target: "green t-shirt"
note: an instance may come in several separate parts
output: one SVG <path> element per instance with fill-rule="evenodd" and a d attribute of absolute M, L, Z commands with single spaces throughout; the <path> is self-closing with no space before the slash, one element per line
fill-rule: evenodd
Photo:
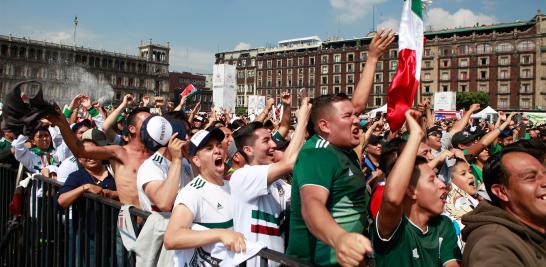
<path fill-rule="evenodd" d="M 383 239 L 379 237 L 375 222 L 372 227 L 372 241 L 374 249 L 376 262 L 376 266 L 380 267 L 385 266 L 395 266 L 399 267 L 412 266 L 421 266 L 425 267 L 438 266 L 442 266 L 447 262 L 454 259 L 461 261 L 462 255 L 457 243 L 457 236 L 452 222 L 447 216 L 442 215 L 429 219 L 428 230 L 424 233 L 404 215 L 400 224 L 389 239 Z M 378 217 L 380 220 L 380 213 Z"/>
<path fill-rule="evenodd" d="M 490 155 L 493 155 L 501 151 L 502 151 L 503 147 L 501 144 L 497 143 L 498 144 L 490 145 Z"/>
<path fill-rule="evenodd" d="M 302 147 L 294 167 L 291 197 L 291 211 L 288 248 L 286 253 L 319 266 L 337 265 L 337 262 L 334 249 L 314 237 L 305 224 L 301 212 L 300 188 L 307 185 L 314 185 L 322 187 L 329 191 L 329 195 L 326 207 L 332 217 L 342 228 L 348 232 L 364 233 L 367 221 L 367 205 L 369 201 L 369 195 L 366 189 L 364 173 L 362 173 L 356 153 L 352 150 L 341 149 L 331 144 L 317 135 L 313 135 Z"/>

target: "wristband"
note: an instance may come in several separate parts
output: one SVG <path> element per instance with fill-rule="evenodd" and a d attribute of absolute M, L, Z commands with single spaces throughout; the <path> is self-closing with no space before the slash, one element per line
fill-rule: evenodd
<path fill-rule="evenodd" d="M 88 112 L 91 116 L 92 117 L 97 117 L 95 116 L 99 115 L 99 111 L 94 107 L 91 107 L 88 111 Z"/>
<path fill-rule="evenodd" d="M 502 132 L 503 130 L 499 127 L 495 128 L 499 130 L 499 132 L 503 133 Z"/>
<path fill-rule="evenodd" d="M 63 111 L 63 115 L 67 118 L 70 118 L 73 112 L 72 110 L 66 107 L 65 107 Z"/>

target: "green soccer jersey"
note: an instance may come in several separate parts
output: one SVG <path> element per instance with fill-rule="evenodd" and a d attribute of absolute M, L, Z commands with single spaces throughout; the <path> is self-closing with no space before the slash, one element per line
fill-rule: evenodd
<path fill-rule="evenodd" d="M 447 216 L 441 215 L 430 219 L 427 230 L 423 232 L 406 217 L 404 216 L 395 231 L 390 238 L 384 239 L 379 237 L 376 223 L 372 225 L 372 239 L 376 262 L 376 266 L 398 266 L 403 267 L 408 266 L 421 266 L 425 267 L 438 266 L 442 266 L 450 260 L 456 260 L 461 261 L 462 255 L 457 243 L 457 236 L 452 222 Z"/>
<path fill-rule="evenodd" d="M 314 237 L 305 224 L 301 212 L 300 189 L 305 186 L 314 185 L 328 190 L 329 195 L 326 207 L 333 219 L 347 232 L 363 233 L 367 222 L 367 205 L 369 198 L 365 184 L 365 178 L 360 168 L 358 158 L 354 151 L 339 148 L 331 144 L 317 135 L 313 135 L 304 145 L 298 156 L 294 169 L 292 188 L 289 239 L 287 254 L 294 256 L 320 266 L 337 265 L 337 262 L 334 249 Z"/>

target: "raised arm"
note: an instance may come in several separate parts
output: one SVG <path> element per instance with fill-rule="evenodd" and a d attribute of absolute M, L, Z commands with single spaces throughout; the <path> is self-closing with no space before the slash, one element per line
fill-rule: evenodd
<path fill-rule="evenodd" d="M 192 109 L 188 118 L 188 122 L 192 125 L 194 117 L 196 116 L 199 111 L 201 107 L 201 103 L 202 102 L 198 101 L 193 109 Z"/>
<path fill-rule="evenodd" d="M 379 234 L 382 238 L 387 238 L 392 235 L 403 216 L 403 210 L 402 203 L 407 189 L 409 185 L 414 166 L 419 145 L 424 134 L 423 130 L 420 126 L 418 121 L 420 117 L 420 113 L 413 110 L 408 110 L 405 114 L 406 122 L 410 132 L 407 143 L 388 176 L 385 187 L 382 203 L 380 207 L 377 219 L 377 227 Z"/>
<path fill-rule="evenodd" d="M 498 127 L 494 129 L 485 135 L 480 139 L 478 143 L 474 144 L 469 148 L 467 149 L 468 155 L 472 155 L 476 156 L 488 146 L 492 144 L 497 139 L 500 134 L 510 123 L 513 117 L 516 113 L 512 112 L 504 122 Z"/>
<path fill-rule="evenodd" d="M 365 66 L 361 73 L 360 78 L 353 95 L 352 99 L 352 103 L 356 113 L 359 114 L 366 108 L 369 96 L 372 89 L 376 67 L 376 65 L 380 57 L 387 51 L 390 44 L 394 41 L 395 37 L 392 31 L 385 32 L 385 30 L 380 30 L 373 38 L 369 46 L 368 55 Z"/>
<path fill-rule="evenodd" d="M 470 106 L 470 108 L 463 115 L 461 119 L 456 121 L 455 122 L 452 127 L 452 129 L 448 132 L 452 135 L 459 132 L 463 131 L 467 124 L 472 114 L 476 111 L 480 109 L 480 104 L 475 103 Z"/>
<path fill-rule="evenodd" d="M 82 142 L 78 140 L 75 134 L 71 130 L 67 122 L 62 114 L 58 113 L 59 114 L 51 115 L 47 116 L 47 119 L 55 125 L 59 127 L 63 138 L 66 144 L 73 153 L 75 157 L 80 158 L 86 158 L 100 160 L 107 160 L 115 158 L 119 159 L 123 157 L 122 153 L 123 149 L 119 146 L 83 146 Z"/>
<path fill-rule="evenodd" d="M 307 125 L 310 115 L 312 105 L 309 102 L 309 98 L 305 97 L 306 98 L 302 98 L 302 102 L 300 108 L 296 113 L 297 119 L 297 125 L 293 137 L 285 151 L 282 159 L 278 162 L 272 164 L 269 169 L 268 174 L 267 181 L 269 185 L 278 179 L 283 175 L 291 172 L 293 168 L 299 152 L 305 140 L 306 129 Z"/>
<path fill-rule="evenodd" d="M 275 103 L 275 99 L 271 98 L 267 99 L 267 100 L 265 109 L 256 117 L 255 121 L 264 122 L 270 112 L 272 108 Z"/>
<path fill-rule="evenodd" d="M 187 99 L 187 95 L 183 95 L 185 96 L 181 96 L 179 103 L 174 109 L 174 111 L 179 111 L 183 110 L 185 104 Z"/>
<path fill-rule="evenodd" d="M 291 94 L 287 91 L 288 92 L 283 92 L 281 95 L 281 102 L 283 106 L 283 111 L 282 118 L 281 118 L 278 130 L 279 134 L 284 138 L 287 136 L 289 131 L 291 118 L 291 105 L 292 99 Z"/>
<path fill-rule="evenodd" d="M 116 109 L 111 112 L 109 116 L 105 119 L 103 124 L 102 125 L 102 129 L 106 136 L 108 140 L 113 140 L 116 134 L 117 133 L 113 130 L 113 126 L 117 124 L 117 119 L 119 116 L 127 106 L 129 104 L 133 101 L 133 96 L 130 94 L 126 94 L 123 99 L 121 103 Z"/>

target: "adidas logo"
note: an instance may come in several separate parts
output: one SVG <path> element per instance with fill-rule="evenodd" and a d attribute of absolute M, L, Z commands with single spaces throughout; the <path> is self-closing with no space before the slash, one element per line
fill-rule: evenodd
<path fill-rule="evenodd" d="M 350 168 L 348 171 L 348 176 L 353 176 L 354 174 Z"/>
<path fill-rule="evenodd" d="M 418 252 L 417 248 L 414 248 L 412 252 L 414 258 L 419 259 L 420 257 L 418 253 Z"/>
<path fill-rule="evenodd" d="M 218 202 L 217 207 L 218 210 L 223 209 L 223 206 L 219 203 Z"/>

